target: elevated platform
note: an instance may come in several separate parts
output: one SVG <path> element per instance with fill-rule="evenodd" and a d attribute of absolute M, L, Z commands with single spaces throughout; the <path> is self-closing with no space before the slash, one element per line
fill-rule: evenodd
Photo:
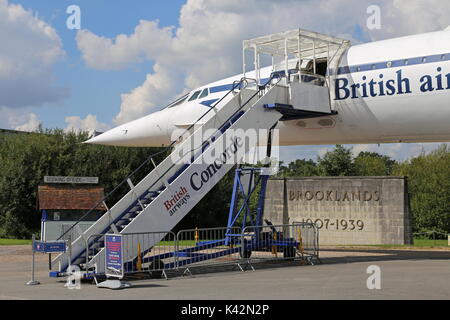
<path fill-rule="evenodd" d="M 259 37 L 243 41 L 243 46 L 244 50 L 253 50 L 256 48 L 258 53 L 268 54 L 275 56 L 283 56 L 287 53 L 300 58 L 314 58 L 314 55 L 323 55 L 343 45 L 350 44 L 350 41 L 345 39 L 310 31 L 303 29 L 296 29 L 292 30 Z"/>
<path fill-rule="evenodd" d="M 253 53 L 253 64 L 257 83 L 261 78 L 262 72 L 261 61 L 267 61 L 267 55 L 272 59 L 272 76 L 278 76 L 280 84 L 289 87 L 289 103 L 296 112 L 284 107 L 277 108 L 285 113 L 283 120 L 316 117 L 335 114 L 332 109 L 329 89 L 333 80 L 329 70 L 337 66 L 343 53 L 351 44 L 349 40 L 344 39 L 302 29 L 295 29 L 289 31 L 272 34 L 243 41 L 243 72 L 245 77 L 247 67 L 246 63 L 249 53 Z"/>

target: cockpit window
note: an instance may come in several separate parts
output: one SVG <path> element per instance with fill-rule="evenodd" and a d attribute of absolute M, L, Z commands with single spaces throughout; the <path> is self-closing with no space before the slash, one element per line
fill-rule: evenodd
<path fill-rule="evenodd" d="M 204 89 L 199 97 L 199 99 L 206 97 L 209 95 L 209 91 L 207 87 L 206 89 Z"/>
<path fill-rule="evenodd" d="M 188 101 L 192 101 L 198 98 L 198 97 L 201 92 L 201 90 L 200 90 L 198 91 L 197 91 L 190 97 Z"/>
<path fill-rule="evenodd" d="M 171 108 L 179 105 L 185 102 L 188 97 L 188 94 L 187 94 L 183 96 L 173 102 L 166 107 L 167 108 Z"/>

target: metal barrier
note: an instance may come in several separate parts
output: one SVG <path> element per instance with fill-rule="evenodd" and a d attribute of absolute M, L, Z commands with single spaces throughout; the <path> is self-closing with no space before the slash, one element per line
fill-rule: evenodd
<path fill-rule="evenodd" d="M 130 274 L 134 273 L 149 272 L 152 278 L 161 278 L 162 275 L 167 278 L 166 271 L 169 270 L 174 270 L 177 268 L 176 257 L 176 235 L 172 232 L 150 232 L 144 233 L 123 234 L 124 240 L 124 256 L 128 262 L 125 263 L 125 273 Z"/>
<path fill-rule="evenodd" d="M 148 232 L 144 233 L 126 233 L 122 234 L 123 248 L 124 272 L 127 275 L 147 273 L 153 278 L 167 277 L 166 271 L 177 269 L 176 246 L 176 235 L 172 232 Z M 104 235 L 93 235 L 87 239 L 87 243 L 91 243 L 90 247 L 86 251 L 86 266 L 88 266 L 88 261 L 102 250 L 104 246 Z"/>
<path fill-rule="evenodd" d="M 124 269 L 124 275 L 143 274 L 148 274 L 153 278 L 167 277 L 166 271 L 170 270 L 183 271 L 189 274 L 191 268 L 197 267 L 233 265 L 243 271 L 249 266 L 254 270 L 252 263 L 259 261 L 298 260 L 314 264 L 314 259 L 319 261 L 318 230 L 314 223 L 297 223 L 289 225 L 272 225 L 256 227 L 247 227 L 243 230 L 239 227 L 214 228 L 181 230 L 176 235 L 172 232 L 154 232 L 121 234 L 122 238 Z M 85 264 L 86 275 L 95 274 L 94 266 L 90 265 L 89 261 L 103 250 L 105 243 L 105 235 L 92 235 L 86 241 Z"/>
<path fill-rule="evenodd" d="M 260 261 L 297 260 L 314 264 L 313 259 L 319 261 L 318 232 L 317 226 L 312 223 L 295 223 L 297 224 L 285 225 L 251 226 L 243 229 L 242 236 L 241 256 L 246 259 L 246 266 L 250 266 L 253 269 L 252 263 Z"/>
<path fill-rule="evenodd" d="M 178 269 L 185 268 L 184 273 L 189 272 L 189 268 L 195 267 L 216 265 L 235 264 L 239 267 L 241 247 L 241 228 L 237 227 L 214 228 L 182 230 L 177 233 L 177 258 Z"/>

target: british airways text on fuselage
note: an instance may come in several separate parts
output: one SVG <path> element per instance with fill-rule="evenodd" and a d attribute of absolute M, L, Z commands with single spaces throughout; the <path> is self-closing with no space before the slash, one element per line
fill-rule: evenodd
<path fill-rule="evenodd" d="M 420 76 L 417 80 L 408 78 L 403 75 L 403 69 L 397 69 L 395 78 L 386 79 L 385 74 L 380 72 L 377 78 L 370 78 L 364 75 L 361 82 L 351 83 L 349 78 L 338 78 L 335 82 L 335 100 L 355 99 L 362 98 L 390 96 L 396 95 L 409 94 L 413 93 L 412 81 L 419 81 L 420 84 L 419 89 L 422 93 L 435 91 L 450 90 L 450 73 L 444 73 L 442 67 L 437 67 L 434 74 L 425 74 Z"/>

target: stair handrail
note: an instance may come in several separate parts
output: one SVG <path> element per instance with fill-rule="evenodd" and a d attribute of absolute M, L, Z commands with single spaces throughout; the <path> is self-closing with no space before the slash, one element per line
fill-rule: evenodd
<path fill-rule="evenodd" d="M 162 150 L 155 153 L 151 155 L 137 168 L 133 171 L 111 191 L 105 196 L 82 216 L 69 228 L 62 234 L 56 240 L 60 240 L 81 222 L 86 217 L 100 206 L 113 194 L 123 185 L 135 174 L 155 157 L 160 155 L 164 153 L 173 147 L 183 135 L 182 133 L 178 138 L 173 141 L 170 145 L 166 147 Z M 191 130 L 195 126 L 210 112 L 220 103 L 231 93 L 237 88 L 244 89 L 248 84 L 247 78 L 243 77 L 238 81 L 233 82 L 232 88 L 220 99 L 206 112 L 197 119 L 186 131 Z M 241 84 L 245 84 L 245 86 L 241 88 Z M 168 172 L 166 171 L 161 177 L 165 175 Z M 172 165 L 169 170 L 174 167 Z M 159 178 L 155 183 L 159 181 Z"/>

